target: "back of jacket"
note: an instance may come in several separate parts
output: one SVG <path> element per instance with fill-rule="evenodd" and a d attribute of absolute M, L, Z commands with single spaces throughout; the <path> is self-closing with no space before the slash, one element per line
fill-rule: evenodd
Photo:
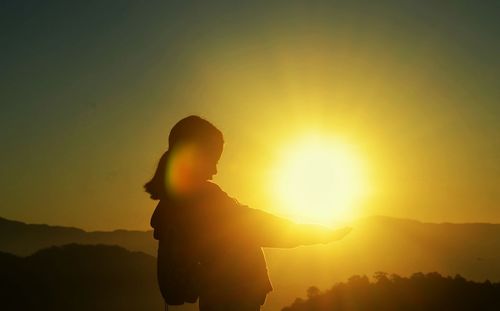
<path fill-rule="evenodd" d="M 267 272 L 266 262 L 261 249 L 265 244 L 265 230 L 260 230 L 268 220 L 267 215 L 243 205 L 230 197 L 215 184 L 207 182 L 200 191 L 188 198 L 166 198 L 160 201 L 151 219 L 151 224 L 154 229 L 155 238 L 159 239 L 158 258 L 158 280 L 163 296 L 168 304 L 181 304 L 185 302 L 194 302 L 199 295 L 206 300 L 222 301 L 227 300 L 258 300 L 263 303 L 266 295 L 272 288 Z"/>
<path fill-rule="evenodd" d="M 165 198 L 160 201 L 155 210 L 151 219 L 151 224 L 154 229 L 154 238 L 158 240 L 157 267 L 157 277 L 160 290 L 166 303 L 170 305 L 180 305 L 186 303 L 194 303 L 198 299 L 199 293 L 199 257 L 195 243 L 197 237 L 195 231 L 189 231 L 190 226 L 187 212 L 191 206 L 185 203 L 177 202 L 169 198 Z"/>

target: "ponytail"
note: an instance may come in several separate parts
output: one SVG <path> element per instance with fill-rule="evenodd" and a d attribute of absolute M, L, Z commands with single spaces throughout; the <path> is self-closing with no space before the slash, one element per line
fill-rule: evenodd
<path fill-rule="evenodd" d="M 147 182 L 144 186 L 145 191 L 150 194 L 150 198 L 154 200 L 158 200 L 166 196 L 166 174 L 168 158 L 169 154 L 169 149 L 163 153 L 158 163 L 157 168 L 151 180 Z"/>

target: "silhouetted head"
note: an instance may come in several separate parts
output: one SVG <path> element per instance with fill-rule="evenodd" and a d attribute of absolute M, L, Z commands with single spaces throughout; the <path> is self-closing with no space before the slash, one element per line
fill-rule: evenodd
<path fill-rule="evenodd" d="M 184 194 L 196 189 L 200 185 L 209 180 L 217 173 L 217 164 L 222 152 L 224 142 L 222 133 L 210 122 L 198 116 L 192 115 L 182 119 L 174 125 L 169 134 L 169 148 L 161 157 L 154 175 L 152 179 L 144 185 L 145 190 L 150 194 L 152 199 L 161 199 L 169 193 L 173 193 Z"/>

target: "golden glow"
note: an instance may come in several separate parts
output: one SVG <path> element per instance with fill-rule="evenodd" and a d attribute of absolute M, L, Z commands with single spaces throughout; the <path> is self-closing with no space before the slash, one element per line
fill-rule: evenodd
<path fill-rule="evenodd" d="M 316 135 L 311 135 L 285 148 L 273 178 L 274 191 L 282 208 L 287 209 L 287 213 L 292 215 L 299 221 L 315 222 L 326 224 L 351 220 L 358 212 L 356 208 L 366 191 L 366 182 L 364 174 L 363 164 L 358 156 L 350 146 L 337 140 L 327 138 Z"/>

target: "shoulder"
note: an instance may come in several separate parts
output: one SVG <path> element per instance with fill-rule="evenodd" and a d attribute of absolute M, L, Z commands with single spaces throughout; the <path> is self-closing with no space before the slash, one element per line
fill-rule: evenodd
<path fill-rule="evenodd" d="M 201 196 L 205 199 L 215 199 L 219 198 L 230 197 L 229 196 L 226 192 L 222 190 L 220 186 L 212 182 L 206 181 L 201 187 L 199 193 L 200 197 Z"/>
<path fill-rule="evenodd" d="M 237 199 L 231 196 L 223 190 L 222 190 L 220 186 L 212 182 L 206 181 L 202 187 L 201 192 L 201 198 L 204 202 L 221 208 L 228 207 L 245 207 L 245 205 L 241 204 Z"/>
<path fill-rule="evenodd" d="M 201 187 L 201 190 L 205 192 L 223 192 L 223 191 L 220 187 L 220 186 L 214 183 L 209 181 L 205 181 Z"/>

